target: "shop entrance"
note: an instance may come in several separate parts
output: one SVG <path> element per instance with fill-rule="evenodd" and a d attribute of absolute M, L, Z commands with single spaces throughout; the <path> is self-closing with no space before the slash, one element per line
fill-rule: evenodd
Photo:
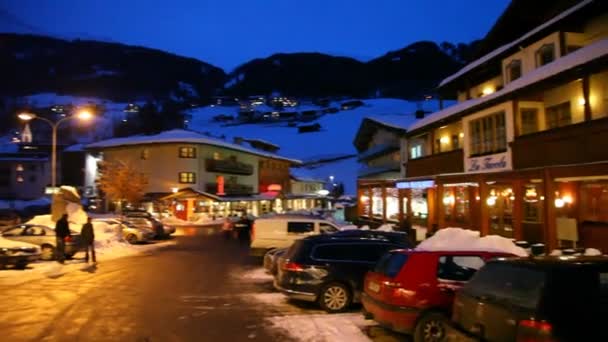
<path fill-rule="evenodd" d="M 494 185 L 490 187 L 489 196 L 486 198 L 485 203 L 489 208 L 490 234 L 504 236 L 502 237 L 512 238 L 514 237 L 513 224 L 513 204 L 515 199 L 512 188 L 506 185 Z"/>

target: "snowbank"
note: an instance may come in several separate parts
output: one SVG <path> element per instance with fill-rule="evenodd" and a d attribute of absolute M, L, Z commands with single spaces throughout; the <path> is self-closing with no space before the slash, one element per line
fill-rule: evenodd
<path fill-rule="evenodd" d="M 175 226 L 181 226 L 204 225 L 214 225 L 223 223 L 224 218 L 216 219 L 214 220 L 206 216 L 199 216 L 196 220 L 190 221 L 186 221 L 172 216 L 161 219 L 161 222 L 166 225 Z"/>
<path fill-rule="evenodd" d="M 439 230 L 431 237 L 421 242 L 416 248 L 417 250 L 428 251 L 438 251 L 442 250 L 461 251 L 486 251 L 510 253 L 519 256 L 528 256 L 528 253 L 522 248 L 515 245 L 510 239 L 495 235 L 491 235 L 480 237 L 480 232 L 459 228 L 445 228 Z"/>
<path fill-rule="evenodd" d="M 346 313 L 329 315 L 325 314 L 311 315 L 300 315 L 278 316 L 267 318 L 268 321 L 275 327 L 284 331 L 295 340 L 311 342 L 315 341 L 324 342 L 342 341 L 357 342 L 367 342 L 371 340 L 361 331 L 367 326 L 375 325 L 374 321 L 364 319 L 363 315 L 359 313 Z"/>

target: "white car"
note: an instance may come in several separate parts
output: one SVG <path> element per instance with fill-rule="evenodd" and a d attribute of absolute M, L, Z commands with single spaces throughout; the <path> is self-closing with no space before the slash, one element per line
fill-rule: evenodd
<path fill-rule="evenodd" d="M 259 218 L 255 220 L 252 229 L 250 254 L 254 256 L 262 256 L 268 251 L 277 248 L 285 248 L 290 246 L 295 240 L 313 235 L 336 232 L 340 229 L 333 223 L 320 217 L 303 215 L 279 215 L 266 218 Z"/>

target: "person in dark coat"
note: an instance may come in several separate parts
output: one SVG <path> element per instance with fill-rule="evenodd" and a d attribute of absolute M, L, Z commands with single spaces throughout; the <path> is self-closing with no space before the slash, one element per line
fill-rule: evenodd
<path fill-rule="evenodd" d="M 68 215 L 64 214 L 56 223 L 55 229 L 56 235 L 56 250 L 55 248 L 56 256 L 56 260 L 61 263 L 64 263 L 65 259 L 65 241 L 67 237 L 71 236 L 68 220 Z"/>
<path fill-rule="evenodd" d="M 82 226 L 81 233 L 82 244 L 85 249 L 85 260 L 88 264 L 89 260 L 89 249 L 92 257 L 92 262 L 96 264 L 96 258 L 94 246 L 94 237 L 95 239 L 93 227 L 91 221 L 91 217 L 87 217 L 87 222 Z"/>

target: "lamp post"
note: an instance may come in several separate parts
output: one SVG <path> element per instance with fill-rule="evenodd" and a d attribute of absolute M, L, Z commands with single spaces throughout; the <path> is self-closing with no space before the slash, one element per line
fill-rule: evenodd
<path fill-rule="evenodd" d="M 36 119 L 38 119 L 47 123 L 51 126 L 52 130 L 52 145 L 51 168 L 51 186 L 54 192 L 55 191 L 56 183 L 56 166 L 57 134 L 57 129 L 61 123 L 73 119 L 78 119 L 83 121 L 87 121 L 93 118 L 93 114 L 86 110 L 81 110 L 76 114 L 72 116 L 67 116 L 54 122 L 46 118 L 38 116 L 32 113 L 22 113 L 18 115 L 19 119 L 26 122 Z"/>

